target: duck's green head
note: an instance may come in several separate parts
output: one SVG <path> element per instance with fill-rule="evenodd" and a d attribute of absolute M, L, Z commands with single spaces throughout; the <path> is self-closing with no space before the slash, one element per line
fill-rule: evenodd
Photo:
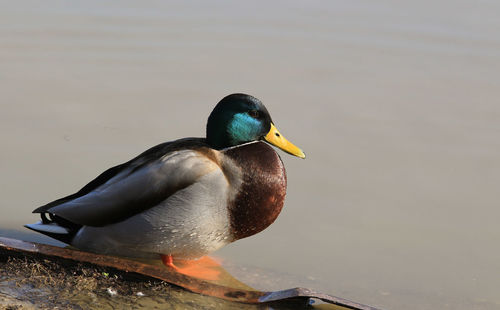
<path fill-rule="evenodd" d="M 216 149 L 221 149 L 253 141 L 264 140 L 291 154 L 305 159 L 305 154 L 297 147 L 283 137 L 275 127 L 267 110 L 260 100 L 252 96 L 244 94 L 231 94 L 222 99 L 216 106 L 209 116 L 207 124 L 207 141 L 210 146 Z"/>

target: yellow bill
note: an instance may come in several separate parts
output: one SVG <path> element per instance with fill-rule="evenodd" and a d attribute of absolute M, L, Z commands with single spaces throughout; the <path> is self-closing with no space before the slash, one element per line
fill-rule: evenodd
<path fill-rule="evenodd" d="M 264 138 L 266 141 L 288 153 L 301 158 L 305 158 L 305 155 L 302 150 L 290 142 L 280 134 L 276 127 L 271 122 L 271 126 L 270 130 Z"/>

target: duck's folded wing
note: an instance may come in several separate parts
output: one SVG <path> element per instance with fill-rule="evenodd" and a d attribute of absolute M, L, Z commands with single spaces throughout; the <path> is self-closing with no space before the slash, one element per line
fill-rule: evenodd
<path fill-rule="evenodd" d="M 192 150 L 182 150 L 169 153 L 154 161 L 140 167 L 123 169 L 113 177 L 87 194 L 46 209 L 43 211 L 51 213 L 77 224 L 92 226 L 102 226 L 118 222 L 156 205 L 176 192 L 193 184 L 203 176 L 215 170 L 220 168 L 216 163 L 199 152 Z"/>

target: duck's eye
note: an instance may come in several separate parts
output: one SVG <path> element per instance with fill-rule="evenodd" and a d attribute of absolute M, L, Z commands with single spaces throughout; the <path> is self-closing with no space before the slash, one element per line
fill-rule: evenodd
<path fill-rule="evenodd" d="M 260 114 L 259 111 L 255 110 L 252 110 L 248 112 L 249 115 L 254 118 L 259 118 Z"/>

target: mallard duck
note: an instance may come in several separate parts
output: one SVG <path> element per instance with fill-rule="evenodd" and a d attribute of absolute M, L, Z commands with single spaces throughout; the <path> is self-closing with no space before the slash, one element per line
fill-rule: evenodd
<path fill-rule="evenodd" d="M 108 169 L 77 192 L 35 209 L 32 213 L 40 213 L 42 221 L 24 226 L 82 250 L 98 253 L 131 257 L 154 258 L 161 256 L 166 264 L 171 265 L 173 259 L 195 259 L 214 251 L 232 242 L 258 233 L 274 222 L 283 207 L 286 191 L 286 172 L 280 157 L 265 141 L 299 158 L 305 158 L 305 154 L 297 147 L 285 139 L 276 128 L 266 108 L 257 98 L 244 94 L 231 94 L 220 101 L 210 114 L 206 128 L 206 138 L 186 138 L 164 143 L 153 147 L 127 162 Z"/>

